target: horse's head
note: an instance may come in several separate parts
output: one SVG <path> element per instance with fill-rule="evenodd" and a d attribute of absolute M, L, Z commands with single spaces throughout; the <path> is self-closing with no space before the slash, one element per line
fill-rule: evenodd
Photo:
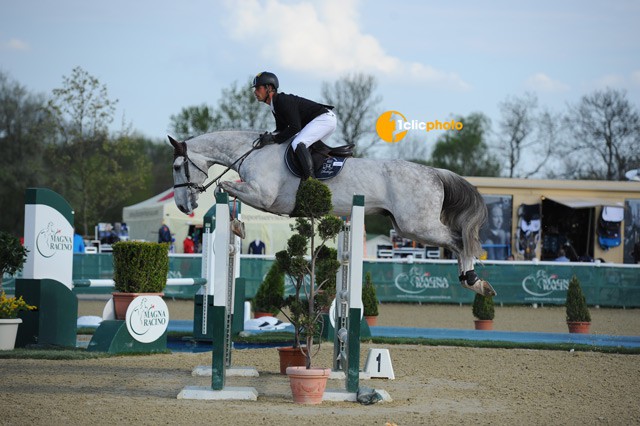
<path fill-rule="evenodd" d="M 174 180 L 174 198 L 177 206 L 184 214 L 190 214 L 194 209 L 198 207 L 197 200 L 207 176 L 207 166 L 206 161 L 202 156 L 195 153 L 187 154 L 187 143 L 177 141 L 170 136 L 168 136 L 170 142 L 174 148 L 173 176 Z"/>

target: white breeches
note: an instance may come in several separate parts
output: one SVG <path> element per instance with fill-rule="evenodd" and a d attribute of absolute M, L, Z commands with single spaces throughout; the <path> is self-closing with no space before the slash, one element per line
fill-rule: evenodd
<path fill-rule="evenodd" d="M 332 135 L 336 128 L 337 121 L 335 114 L 331 111 L 328 112 L 317 117 L 306 125 L 295 137 L 292 143 L 292 148 L 295 150 L 298 144 L 301 143 L 305 144 L 307 147 L 319 140 L 325 139 Z"/>

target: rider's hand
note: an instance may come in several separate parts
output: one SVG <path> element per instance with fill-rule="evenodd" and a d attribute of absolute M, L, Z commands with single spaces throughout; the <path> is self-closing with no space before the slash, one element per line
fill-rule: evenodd
<path fill-rule="evenodd" d="M 263 145 L 272 144 L 275 142 L 275 138 L 273 134 L 269 132 L 264 132 L 264 133 L 260 135 L 260 145 Z"/>

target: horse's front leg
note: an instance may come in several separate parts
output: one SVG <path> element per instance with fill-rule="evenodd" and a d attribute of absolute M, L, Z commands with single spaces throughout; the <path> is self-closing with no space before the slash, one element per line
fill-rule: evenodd
<path fill-rule="evenodd" d="M 273 197 L 263 193 L 260 189 L 250 182 L 236 181 L 224 181 L 220 183 L 221 188 L 232 196 L 238 198 L 243 202 L 253 207 L 268 211 L 273 202 Z"/>

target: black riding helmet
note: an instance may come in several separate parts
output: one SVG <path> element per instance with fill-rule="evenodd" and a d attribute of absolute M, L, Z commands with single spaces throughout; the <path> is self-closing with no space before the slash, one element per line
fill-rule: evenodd
<path fill-rule="evenodd" d="M 252 88 L 262 85 L 269 85 L 267 84 L 273 85 L 275 89 L 278 89 L 279 85 L 278 79 L 276 75 L 270 72 L 264 71 L 258 74 L 253 78 Z"/>

